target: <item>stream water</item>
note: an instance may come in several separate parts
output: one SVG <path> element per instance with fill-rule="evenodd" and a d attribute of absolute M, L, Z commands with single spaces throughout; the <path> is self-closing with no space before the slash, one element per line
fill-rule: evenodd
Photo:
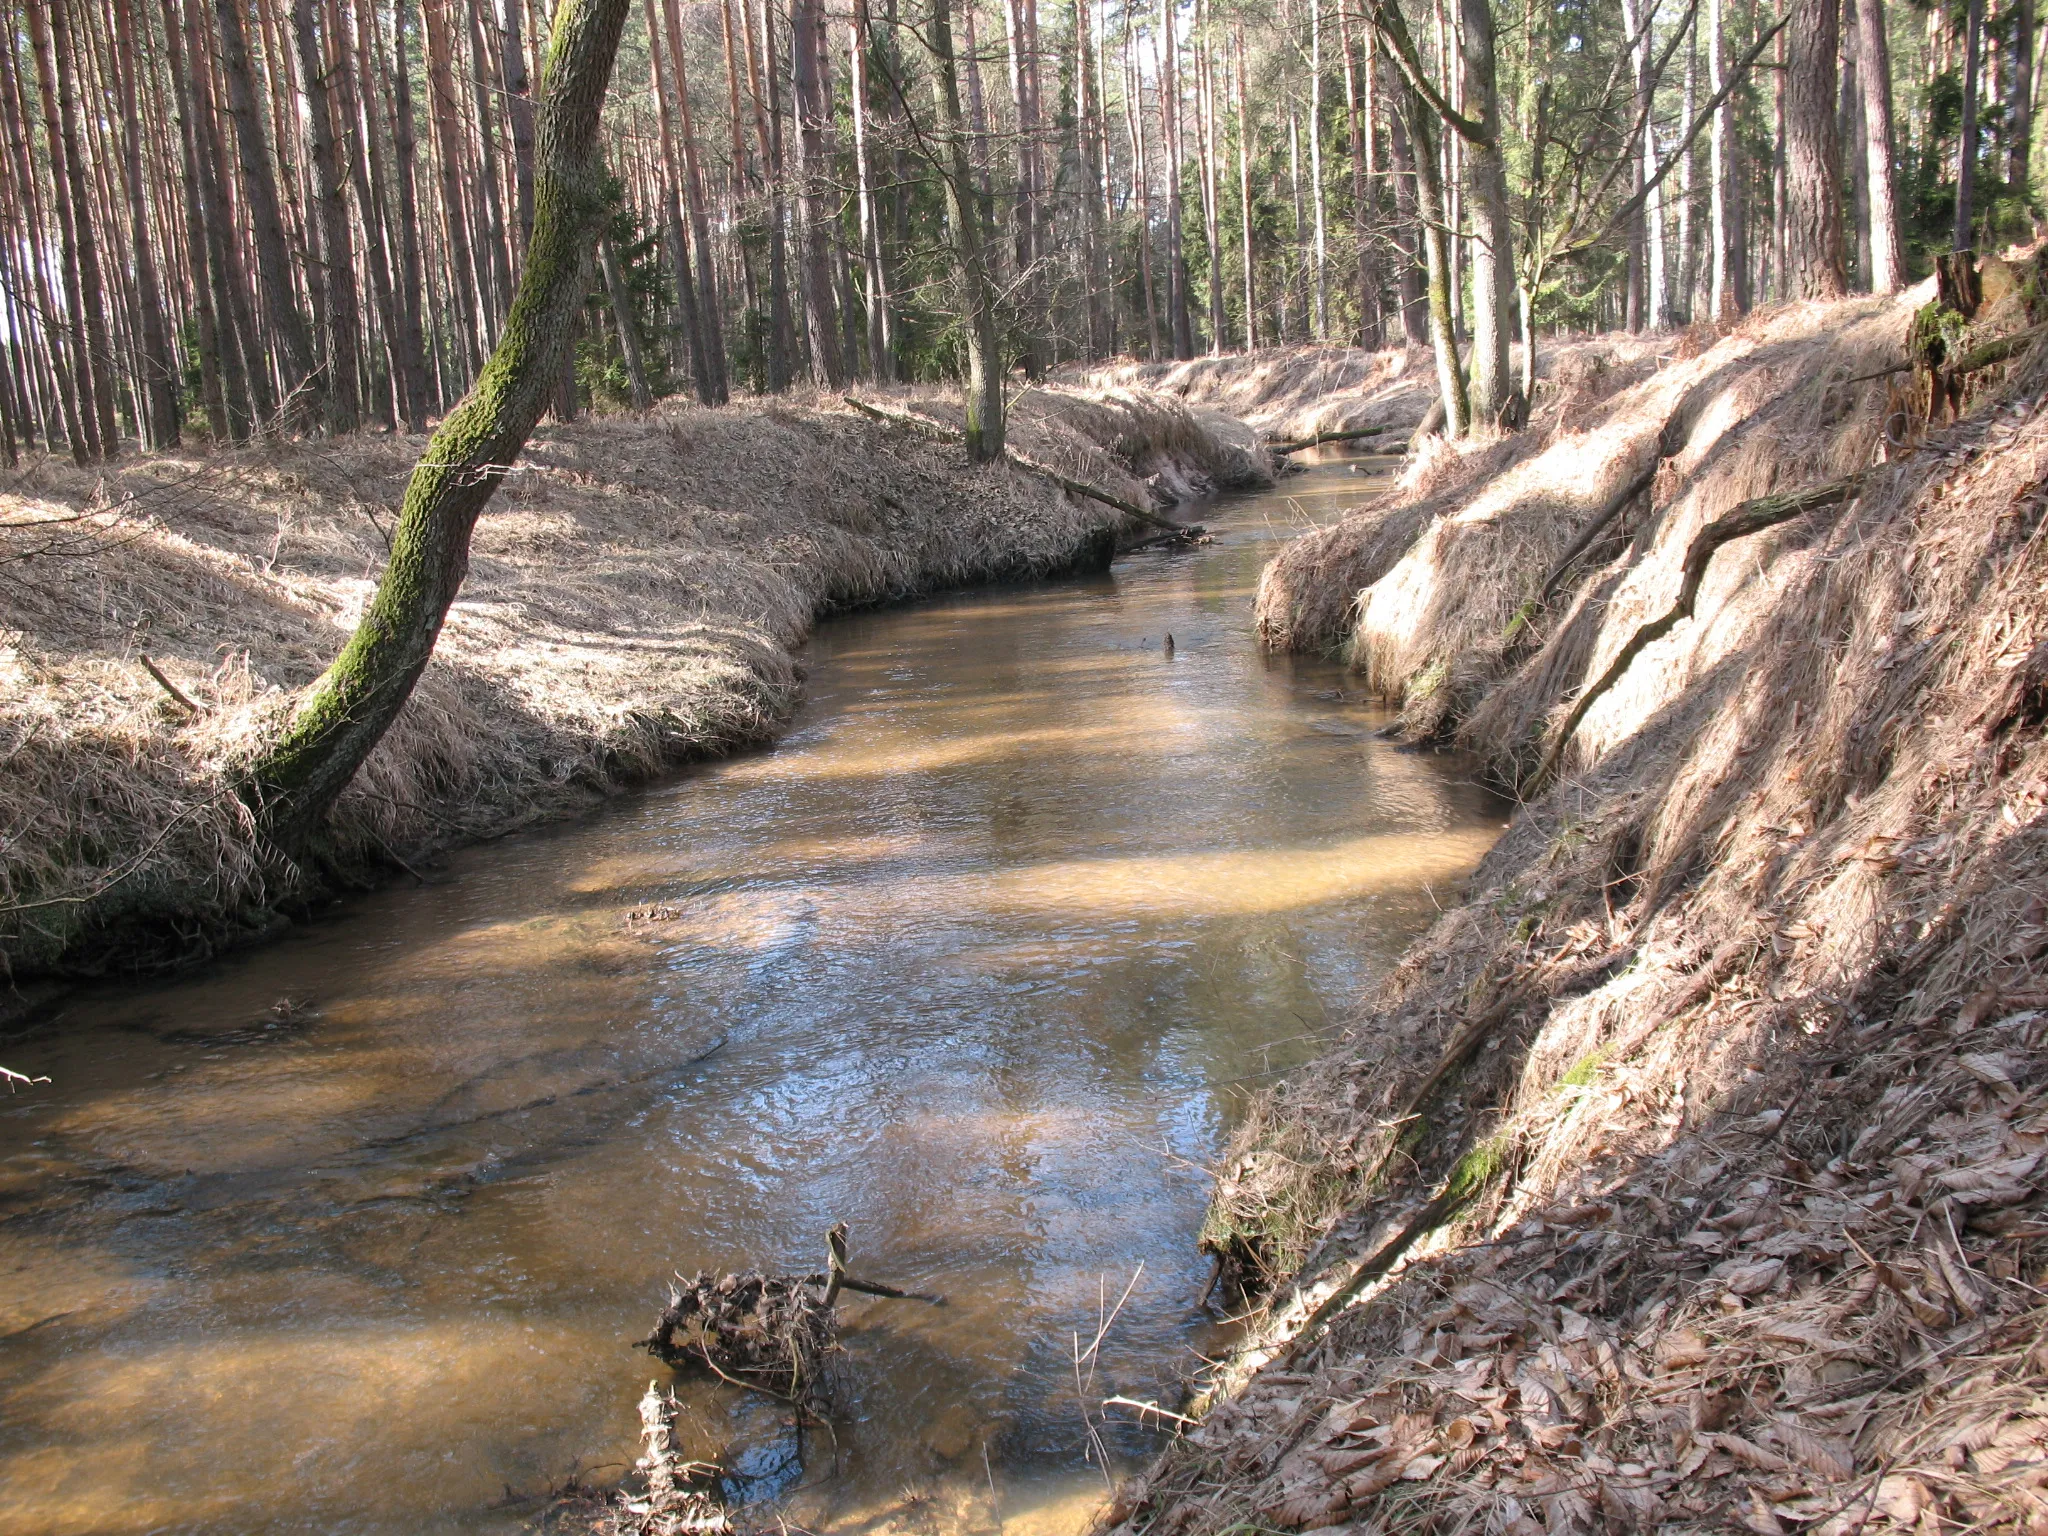
<path fill-rule="evenodd" d="M 1383 718 L 1334 664 L 1260 654 L 1249 631 L 1251 590 L 1277 543 L 1367 489 L 1340 458 L 1265 493 L 1199 509 L 1219 537 L 1196 552 L 1138 552 L 1100 578 L 982 592 L 823 623 L 809 649 L 806 703 L 779 747 L 696 770 L 576 823 L 457 853 L 421 888 L 389 889 L 274 943 L 168 984 L 78 993 L 55 1028 L 7 1046 L 7 1064 L 53 1081 L 0 1099 L 0 1533 L 513 1530 L 534 1522 L 552 1485 L 614 1480 L 637 1453 L 635 1400 L 665 1369 L 637 1350 L 674 1268 L 819 1268 L 827 1226 L 850 1223 L 854 1273 L 945 1295 L 947 1306 L 857 1298 L 847 1310 L 838 1446 L 813 1430 L 801 1457 L 776 1404 L 712 1383 L 686 1386 L 688 1449 L 727 1461 L 736 1495 L 770 1499 L 808 1530 L 1067 1536 L 1103 1491 L 1082 1418 L 1084 1396 L 1113 1464 L 1129 1466 L 1157 1441 L 1100 1400 L 1117 1392 L 1170 1405 L 1219 1324 L 1196 1306 L 1208 1268 L 1193 1247 L 1214 1160 L 1247 1096 L 1308 1056 L 1496 835 L 1502 810 L 1443 761 L 1400 754 L 1372 737 Z M 1074 1347 L 1130 1291 L 1077 1394 Z"/>

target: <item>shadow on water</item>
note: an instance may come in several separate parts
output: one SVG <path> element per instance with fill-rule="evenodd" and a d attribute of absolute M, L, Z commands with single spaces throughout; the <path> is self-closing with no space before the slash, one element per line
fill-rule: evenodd
<path fill-rule="evenodd" d="M 636 1351 L 672 1268 L 815 1268 L 824 1229 L 847 1220 L 862 1270 L 948 1297 L 946 1308 L 850 1307 L 836 1453 L 813 1436 L 800 1465 L 774 1405 L 689 1386 L 691 1450 L 728 1457 L 736 1493 L 781 1499 L 812 1530 L 1069 1531 L 1104 1485 L 1085 1452 L 1071 1353 L 1143 1263 L 1086 1392 L 1168 1398 L 1213 1324 L 1194 1308 L 1206 1271 L 1193 1246 L 1213 1159 L 1247 1096 L 1308 1055 L 1489 844 L 1502 813 L 1444 762 L 1398 754 L 1371 737 L 1382 718 L 1333 664 L 1260 654 L 1250 639 L 1250 594 L 1277 541 L 1373 489 L 1340 461 L 1201 513 L 1220 537 L 1201 551 L 1135 554 L 1104 578 L 989 592 L 828 622 L 810 646 L 807 703 L 777 748 L 702 769 L 583 821 L 460 853 L 433 887 L 385 892 L 273 945 L 169 985 L 78 994 L 56 1028 L 9 1051 L 53 1085 L 0 1101 L 0 1531 L 412 1531 L 516 1526 L 526 1495 L 571 1476 L 611 1479 L 636 1452 L 634 1402 L 659 1367 Z M 1149 1431 L 1117 1426 L 1107 1444 L 1124 1464 L 1152 1448 Z"/>

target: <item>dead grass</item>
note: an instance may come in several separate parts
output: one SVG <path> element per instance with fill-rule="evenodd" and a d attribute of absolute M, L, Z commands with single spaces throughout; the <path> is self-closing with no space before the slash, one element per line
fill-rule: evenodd
<path fill-rule="evenodd" d="M 1454 908 L 1389 976 L 1339 1047 L 1260 1106 L 1225 1167 L 1210 1225 L 1285 1277 L 1203 1426 L 1119 1496 L 1112 1519 L 1149 1536 L 1202 1536 L 1234 1527 L 1551 1533 L 1628 1527 L 1759 1531 L 2038 1530 L 2048 1526 L 2048 1166 L 2048 363 L 2029 359 L 1989 385 L 1967 419 L 1871 477 L 1860 500 L 1725 550 L 1695 620 L 1652 649 L 1591 718 L 1569 779 L 1525 808 Z M 1495 672 L 1467 739 L 1488 719 L 1541 724 L 1669 597 L 1690 535 L 1742 497 L 1824 480 L 1873 453 L 1875 399 L 1840 385 L 1902 320 L 1866 304 L 1764 317 L 1690 360 L 1656 513 L 1568 596 L 1568 618 Z M 1323 1326 L 1306 1322 L 1439 1192 L 1471 1197 Z M 1522 734 L 1485 744 L 1511 775 Z"/>
<path fill-rule="evenodd" d="M 790 707 L 799 674 L 792 654 L 818 613 L 1067 568 L 1108 534 L 1117 515 L 1006 466 L 970 472 L 954 448 L 869 422 L 822 398 L 712 411 L 681 406 L 542 431 L 478 525 L 469 577 L 417 692 L 339 805 L 333 827 L 344 862 L 389 868 L 397 856 L 563 814 L 684 760 L 765 739 Z M 258 849 L 228 778 L 339 646 L 372 591 L 418 439 L 364 439 L 132 461 L 95 480 L 57 463 L 36 463 L 0 492 L 0 956 L 13 975 L 179 963 L 267 925 L 327 883 Z M 1019 435 L 1071 472 L 1143 501 L 1142 477 L 1202 478 L 1239 448 L 1210 437 L 1182 405 L 1123 393 L 1033 392 Z M 198 709 L 186 710 L 147 673 L 145 654 Z"/>

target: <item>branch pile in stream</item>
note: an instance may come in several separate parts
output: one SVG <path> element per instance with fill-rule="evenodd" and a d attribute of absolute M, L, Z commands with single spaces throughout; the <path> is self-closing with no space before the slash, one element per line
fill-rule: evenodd
<path fill-rule="evenodd" d="M 847 1273 L 847 1226 L 840 1222 L 827 1233 L 828 1265 L 826 1272 L 800 1276 L 743 1272 L 714 1276 L 705 1271 L 686 1281 L 680 1275 L 643 1346 L 672 1367 L 703 1366 L 725 1381 L 782 1397 L 821 1416 L 832 1394 L 826 1359 L 837 1351 L 837 1303 L 842 1291 L 943 1305 L 943 1298 L 857 1279 Z"/>

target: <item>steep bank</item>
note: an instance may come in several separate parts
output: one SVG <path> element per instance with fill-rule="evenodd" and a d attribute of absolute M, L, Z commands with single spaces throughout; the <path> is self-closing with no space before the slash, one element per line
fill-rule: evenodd
<path fill-rule="evenodd" d="M 1435 366 L 1426 347 L 1392 347 L 1376 350 L 1334 345 L 1298 345 L 1156 363 L 1130 361 L 1072 370 L 1074 380 L 1094 389 L 1134 389 L 1179 398 L 1199 415 L 1216 414 L 1253 425 L 1271 439 L 1290 440 L 1373 427 L 1414 428 L 1436 400 Z M 1673 338 L 1613 336 L 1539 344 L 1538 380 L 1555 380 L 1576 392 L 1594 378 L 1608 391 L 1648 374 Z"/>
<path fill-rule="evenodd" d="M 1223 1172 L 1206 1239 L 1267 1304 L 1185 1440 L 1117 1497 L 1109 1522 L 1151 1536 L 1330 1527 L 1532 1533 L 1658 1526 L 1762 1531 L 2039 1529 L 2048 1518 L 2048 1373 L 2043 1149 L 2048 1149 L 2048 549 L 2047 357 L 1975 375 L 1966 418 L 1919 433 L 1899 364 L 1919 295 L 1765 314 L 1570 422 L 1552 415 L 1522 440 L 1425 458 L 1388 500 L 1324 534 L 1325 546 L 1384 544 L 1377 580 L 1321 592 L 1310 539 L 1275 564 L 1294 609 L 1350 615 L 1338 633 L 1377 684 L 1403 695 L 1416 733 L 1466 743 L 1530 799 L 1453 910 L 1403 959 L 1331 1054 L 1260 1104 Z M 1532 773 L 1571 701 L 1673 597 L 1693 537 L 1740 502 L 1868 469 L 1859 494 L 1725 546 L 1709 565 L 1695 614 L 1642 653 L 1585 718 L 1548 789 Z M 2026 324 L 2032 290 L 1977 315 L 1978 335 Z M 1610 507 L 1615 515 L 1574 567 L 1561 559 Z"/>
<path fill-rule="evenodd" d="M 957 449 L 818 400 L 706 410 L 681 407 L 542 430 L 479 524 L 468 581 L 418 691 L 339 807 L 334 830 L 342 864 L 386 869 L 422 850 L 560 815 L 681 761 L 765 739 L 790 707 L 799 673 L 792 654 L 819 613 L 975 582 L 1033 576 L 1106 561 L 1122 517 L 1011 467 L 968 470 Z M 131 462 L 98 479 L 49 462 L 32 467 L 0 499 L 0 827 L 0 953 L 13 977 L 165 964 L 198 957 L 330 889 L 334 876 L 290 866 L 254 842 L 228 777 L 338 647 L 372 590 L 418 439 L 353 439 Z M 1147 478 L 1188 488 L 1271 473 L 1249 434 L 1210 432 L 1177 402 L 1126 392 L 1034 391 L 1018 405 L 1018 444 L 1065 473 L 1143 505 Z"/>

